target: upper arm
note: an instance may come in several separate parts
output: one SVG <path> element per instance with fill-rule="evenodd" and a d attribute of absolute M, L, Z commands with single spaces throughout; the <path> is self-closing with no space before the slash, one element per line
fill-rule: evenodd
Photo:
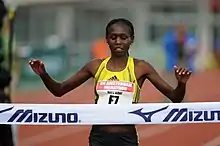
<path fill-rule="evenodd" d="M 163 79 L 162 78 L 159 74 L 148 62 L 142 61 L 142 67 L 144 72 L 143 73 L 143 74 L 147 80 L 148 79 L 162 94 L 163 94 L 168 97 L 170 97 L 174 89 Z"/>
<path fill-rule="evenodd" d="M 99 64 L 100 64 L 100 60 L 94 60 L 90 62 L 83 66 L 76 74 L 72 76 L 67 80 L 61 83 L 63 84 L 61 85 L 63 90 L 65 90 L 65 92 L 69 92 L 69 91 L 74 89 L 76 88 L 85 82 L 89 79 L 95 76 L 94 75 L 94 74 L 98 68 Z"/>

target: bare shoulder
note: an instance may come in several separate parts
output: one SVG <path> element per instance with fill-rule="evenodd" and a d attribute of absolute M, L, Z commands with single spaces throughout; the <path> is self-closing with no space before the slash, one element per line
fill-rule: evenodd
<path fill-rule="evenodd" d="M 90 72 L 91 72 L 94 76 L 97 71 L 99 67 L 104 60 L 105 59 L 94 59 L 92 60 L 86 64 L 86 66 Z"/>
<path fill-rule="evenodd" d="M 92 60 L 88 63 L 89 65 L 95 67 L 93 66 L 98 66 L 105 60 L 103 59 L 94 59 Z"/>
<path fill-rule="evenodd" d="M 150 69 L 152 67 L 150 63 L 144 60 L 134 58 L 134 64 L 137 69 L 146 70 Z"/>
<path fill-rule="evenodd" d="M 149 63 L 144 60 L 139 59 L 135 58 L 134 57 L 134 62 L 135 66 L 142 66 L 147 64 L 145 63 Z"/>

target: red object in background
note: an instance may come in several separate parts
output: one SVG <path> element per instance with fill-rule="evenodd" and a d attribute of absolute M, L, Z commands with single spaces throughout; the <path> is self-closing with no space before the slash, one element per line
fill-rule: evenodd
<path fill-rule="evenodd" d="M 213 12 L 220 12 L 220 0 L 210 0 L 210 5 L 212 13 Z"/>

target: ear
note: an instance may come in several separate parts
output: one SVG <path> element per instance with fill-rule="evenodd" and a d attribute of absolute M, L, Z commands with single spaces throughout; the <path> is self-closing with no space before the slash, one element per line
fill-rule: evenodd
<path fill-rule="evenodd" d="M 135 36 L 131 37 L 131 44 L 135 43 L 134 42 L 134 37 Z"/>
<path fill-rule="evenodd" d="M 105 40 L 108 45 L 109 43 L 108 38 L 106 36 Z"/>

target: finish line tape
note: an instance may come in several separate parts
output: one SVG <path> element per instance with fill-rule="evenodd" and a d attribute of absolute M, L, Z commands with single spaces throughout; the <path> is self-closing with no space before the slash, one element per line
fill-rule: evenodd
<path fill-rule="evenodd" d="M 199 102 L 197 103 L 149 103 L 125 105 L 108 105 L 86 104 L 4 104 L 6 103 L 0 104 L 0 124 L 23 125 L 88 125 L 101 124 L 99 125 L 114 124 L 177 124 L 200 123 L 220 123 L 220 102 Z"/>

